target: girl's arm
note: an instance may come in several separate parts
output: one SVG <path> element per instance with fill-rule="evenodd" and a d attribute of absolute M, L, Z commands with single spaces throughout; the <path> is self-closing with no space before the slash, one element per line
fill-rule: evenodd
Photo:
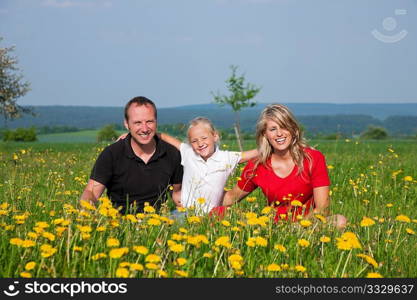
<path fill-rule="evenodd" d="M 223 206 L 230 206 L 237 202 L 238 202 L 241 200 L 251 192 L 247 192 L 240 189 L 238 185 L 235 185 L 233 189 L 225 193 L 223 200 Z"/>
<path fill-rule="evenodd" d="M 242 155 L 240 160 L 239 163 L 244 163 L 258 156 L 258 150 L 256 149 L 251 150 L 242 152 Z"/>
<path fill-rule="evenodd" d="M 172 145 L 173 146 L 178 150 L 180 150 L 180 147 L 182 142 L 179 140 L 167 134 L 163 133 L 159 133 L 160 138 L 164 141 Z"/>

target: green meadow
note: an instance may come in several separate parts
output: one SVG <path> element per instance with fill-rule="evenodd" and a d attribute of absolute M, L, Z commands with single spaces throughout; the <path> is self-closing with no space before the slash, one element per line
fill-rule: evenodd
<path fill-rule="evenodd" d="M 348 226 L 343 230 L 336 230 L 328 216 L 316 215 L 310 219 L 293 222 L 284 220 L 274 223 L 274 210 L 267 206 L 263 193 L 257 190 L 229 210 L 223 219 L 195 215 L 192 209 L 183 221 L 169 219 L 169 212 L 174 208 L 171 200 L 158 212 L 149 207 L 141 214 L 120 215 L 109 203 L 107 197 L 102 197 L 96 207 L 78 202 L 79 198 L 97 156 L 106 144 L 95 144 L 96 131 L 82 132 L 39 136 L 39 143 L 0 143 L 0 235 L 0 277 L 263 277 L 417 277 L 417 214 L 415 209 L 417 205 L 417 141 L 388 140 L 384 141 L 366 141 L 346 140 L 326 141 L 314 140 L 309 143 L 325 154 L 331 181 L 331 201 L 330 214 L 343 214 L 349 219 Z M 222 141 L 221 148 L 236 151 L 236 144 L 230 141 Z M 232 188 L 239 176 L 242 165 L 229 180 L 227 188 Z M 244 148 L 249 149 L 255 146 L 254 141 L 247 141 Z"/>

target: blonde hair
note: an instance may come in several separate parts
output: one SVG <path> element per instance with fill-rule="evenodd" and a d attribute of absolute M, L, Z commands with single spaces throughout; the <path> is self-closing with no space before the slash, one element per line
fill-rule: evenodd
<path fill-rule="evenodd" d="M 208 118 L 199 116 L 193 119 L 189 122 L 189 126 L 187 130 L 187 136 L 189 139 L 189 135 L 190 129 L 194 127 L 195 126 L 202 124 L 206 126 L 211 132 L 214 135 L 218 135 L 220 139 L 220 137 L 219 132 L 216 130 L 213 124 Z"/>
<path fill-rule="evenodd" d="M 266 162 L 271 156 L 273 152 L 273 148 L 268 141 L 265 135 L 267 121 L 272 121 L 278 124 L 282 128 L 289 131 L 292 137 L 292 142 L 289 148 L 290 155 L 298 168 L 298 175 L 301 174 L 304 168 L 304 159 L 307 158 L 311 168 L 311 157 L 304 150 L 304 148 L 309 147 L 305 139 L 304 140 L 302 129 L 294 116 L 286 106 L 279 104 L 272 104 L 264 108 L 258 120 L 256 127 L 256 138 L 259 154 L 255 164 L 254 171 L 260 163 L 267 166 Z"/>

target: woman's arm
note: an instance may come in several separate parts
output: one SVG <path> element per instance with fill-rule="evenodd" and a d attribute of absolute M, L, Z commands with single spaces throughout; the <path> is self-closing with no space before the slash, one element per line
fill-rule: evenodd
<path fill-rule="evenodd" d="M 237 202 L 238 202 L 241 200 L 251 192 L 246 192 L 240 189 L 238 185 L 236 185 L 233 189 L 225 193 L 223 200 L 223 206 L 230 206 Z"/>
<path fill-rule="evenodd" d="M 252 149 L 254 150 L 250 150 L 242 152 L 242 155 L 240 160 L 239 163 L 244 163 L 258 156 L 258 150 L 256 149 Z"/>
<path fill-rule="evenodd" d="M 315 203 L 314 213 L 320 213 L 326 215 L 328 214 L 328 210 L 330 202 L 329 193 L 329 186 L 324 186 L 322 187 L 317 187 L 313 189 L 314 205 Z"/>
<path fill-rule="evenodd" d="M 162 140 L 170 144 L 176 148 L 178 150 L 180 150 L 180 147 L 182 142 L 179 140 L 167 134 L 163 133 L 160 133 L 158 134 Z"/>

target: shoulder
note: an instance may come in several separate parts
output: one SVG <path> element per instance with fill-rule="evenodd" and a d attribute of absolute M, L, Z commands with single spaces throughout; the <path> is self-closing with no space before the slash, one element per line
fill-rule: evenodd
<path fill-rule="evenodd" d="M 105 155 L 118 156 L 122 155 L 124 152 L 126 140 L 120 140 L 116 142 L 107 146 L 103 149 L 101 153 Z"/>
<path fill-rule="evenodd" d="M 311 148 L 305 148 L 303 149 L 305 153 L 306 153 L 314 160 L 315 158 L 320 159 L 320 158 L 324 158 L 324 155 L 318 150 Z"/>
<path fill-rule="evenodd" d="M 164 148 L 167 154 L 173 156 L 180 156 L 180 153 L 175 147 L 168 143 L 164 141 L 160 140 L 160 146 Z M 181 145 L 182 147 L 182 144 Z"/>

